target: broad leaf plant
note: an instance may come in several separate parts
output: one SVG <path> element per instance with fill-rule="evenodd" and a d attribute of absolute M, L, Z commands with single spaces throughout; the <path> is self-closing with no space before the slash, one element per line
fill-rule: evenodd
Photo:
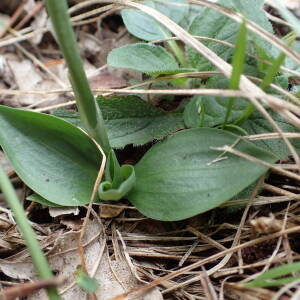
<path fill-rule="evenodd" d="M 260 113 L 245 99 L 208 96 L 195 96 L 183 99 L 178 109 L 171 112 L 166 112 L 141 98 L 135 95 L 123 97 L 94 97 L 88 84 L 82 65 L 74 34 L 70 23 L 65 0 L 47 0 L 46 4 L 56 39 L 69 68 L 69 76 L 76 100 L 78 113 L 60 109 L 52 115 L 0 106 L 0 144 L 18 175 L 35 192 L 28 199 L 50 206 L 78 206 L 87 204 L 90 200 L 102 159 L 101 148 L 107 159 L 104 177 L 98 189 L 97 202 L 104 201 L 127 199 L 143 214 L 154 219 L 169 221 L 185 219 L 214 208 L 231 199 L 253 183 L 268 170 L 266 166 L 246 160 L 230 153 L 223 153 L 215 149 L 229 144 L 237 150 L 268 163 L 287 158 L 289 152 L 284 142 L 280 140 L 249 142 L 242 135 L 273 132 L 272 128 Z M 190 4 L 184 0 L 147 1 L 140 3 L 156 9 L 194 35 L 208 38 L 203 43 L 225 60 L 232 63 L 233 71 L 229 81 L 217 73 L 207 78 L 197 79 L 186 76 L 183 80 L 173 79 L 171 75 L 207 71 L 216 71 L 214 66 L 199 54 L 172 38 L 170 31 L 146 13 L 133 9 L 125 8 L 120 12 L 127 30 L 141 41 L 112 50 L 106 61 L 110 67 L 132 69 L 143 73 L 144 78 L 155 79 L 153 85 L 193 88 L 205 87 L 210 88 L 238 89 L 241 73 L 261 79 L 261 88 L 270 93 L 278 93 L 269 86 L 274 83 L 286 89 L 289 75 L 278 70 L 281 64 L 294 64 L 283 57 L 277 49 L 259 36 L 246 30 L 247 19 L 253 21 L 272 34 L 272 27 L 263 10 L 263 0 L 246 1 L 220 0 L 219 4 L 244 16 L 244 21 L 241 25 L 214 10 Z M 131 144 L 137 147 L 152 142 L 152 146 L 135 166 L 120 164 L 114 151 Z M 274 112 L 270 113 L 282 131 L 299 132 L 296 128 Z M 270 61 L 272 66 L 261 62 L 254 57 Z M 300 143 L 296 140 L 293 144 L 296 150 L 300 150 Z M 236 47 L 231 47 L 216 40 L 232 43 Z M 277 69 L 271 68 L 277 61 Z"/>

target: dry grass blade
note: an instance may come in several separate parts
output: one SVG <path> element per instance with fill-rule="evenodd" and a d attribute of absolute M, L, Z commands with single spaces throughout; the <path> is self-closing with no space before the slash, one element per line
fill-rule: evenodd
<path fill-rule="evenodd" d="M 275 186 L 268 184 L 265 183 L 263 186 L 264 189 L 271 192 L 279 195 L 288 196 L 297 196 L 297 194 L 290 192 Z"/>
<path fill-rule="evenodd" d="M 281 196 L 263 197 L 261 196 L 256 198 L 254 202 L 253 201 L 253 206 L 258 206 L 269 205 L 279 203 L 287 202 L 295 200 L 300 200 L 300 195 L 298 194 L 294 194 L 296 195 L 285 196 Z M 245 205 L 248 203 L 248 199 L 244 199 L 246 200 L 232 200 L 225 203 L 220 206 L 221 207 L 228 207 L 236 205 Z"/>
<path fill-rule="evenodd" d="M 26 2 L 21 2 L 19 6 L 11 18 L 9 23 L 0 33 L 0 38 L 2 38 L 13 24 L 16 22 L 21 15 L 24 9 L 25 3 Z"/>
<path fill-rule="evenodd" d="M 66 88 L 67 86 L 63 81 L 46 66 L 37 58 L 28 51 L 22 46 L 17 43 L 14 45 L 26 56 L 30 59 L 43 70 L 56 82 L 63 88 Z M 16 31 L 12 31 L 15 36 L 20 36 L 18 32 Z"/>
<path fill-rule="evenodd" d="M 238 299 L 249 300 L 259 299 L 262 300 L 268 300 L 273 299 L 273 297 L 275 293 L 269 290 L 261 288 L 246 287 L 242 285 L 238 285 L 229 283 L 225 283 L 225 287 L 229 290 L 235 294 Z M 281 299 L 284 300 L 289 299 L 285 297 Z"/>
<path fill-rule="evenodd" d="M 194 72 L 180 73 L 172 75 L 162 76 L 149 80 L 143 82 L 132 86 L 125 87 L 124 90 L 125 90 L 152 84 L 152 83 L 171 79 L 182 78 L 207 78 L 211 76 L 218 75 L 223 75 L 223 73 L 214 71 L 203 71 L 201 72 Z M 300 110 L 299 106 L 293 104 L 283 100 L 276 98 L 269 97 L 270 104 L 271 103 L 275 102 L 277 107 L 280 107 L 285 109 L 289 109 L 295 113 L 299 113 L 300 115 Z M 300 105 L 300 100 L 296 96 L 275 84 L 270 84 L 270 87 L 283 95 L 287 97 L 295 103 Z M 249 79 L 256 82 L 262 82 L 262 79 L 252 76 L 245 76 Z M 197 89 L 196 91 L 203 90 L 201 89 Z M 176 95 L 176 89 L 175 92 Z"/>
<path fill-rule="evenodd" d="M 261 140 L 270 139 L 276 139 L 280 138 L 279 134 L 277 133 L 268 133 L 264 134 L 260 134 L 248 136 L 243 137 L 251 141 Z M 300 133 L 296 133 L 292 132 L 291 133 L 285 132 L 284 135 L 288 138 L 300 138 Z"/>
<path fill-rule="evenodd" d="M 266 13 L 266 17 L 267 15 L 268 19 L 278 24 L 279 24 L 290 27 L 292 26 L 287 22 L 278 17 L 272 15 L 267 12 Z"/>
<path fill-rule="evenodd" d="M 290 290 L 296 287 L 297 288 L 299 288 L 300 284 L 300 280 L 298 280 L 300 279 L 296 280 L 290 283 L 285 285 L 273 296 L 272 300 L 278 300 L 282 299 L 283 295 Z"/>
<path fill-rule="evenodd" d="M 218 300 L 218 296 L 212 283 L 209 277 L 209 276 L 205 270 L 203 266 L 202 268 L 202 274 L 200 277 L 200 278 L 204 291 L 207 298 L 207 300 Z"/>
<path fill-rule="evenodd" d="M 162 76 L 158 78 L 144 82 L 138 85 L 140 86 L 148 84 L 159 81 L 161 81 L 174 78 L 206 78 L 210 76 L 217 75 L 222 75 L 222 73 L 220 72 L 213 71 L 210 71 L 206 72 L 195 72 L 181 73 L 173 75 L 166 76 Z M 276 98 L 272 98 L 272 96 L 268 96 L 269 98 L 269 102 L 271 105 L 275 105 L 284 109 L 289 109 L 295 113 L 300 113 L 300 107 L 296 105 L 294 105 L 286 101 Z M 300 100 L 295 96 L 291 93 L 287 91 L 279 86 L 275 84 L 270 84 L 270 87 L 288 98 L 293 101 L 297 104 L 300 104 Z M 245 76 L 249 79 L 256 82 L 262 82 L 262 79 L 252 76 Z"/>
<path fill-rule="evenodd" d="M 27 40 L 36 36 L 40 34 L 45 33 L 48 31 L 48 28 L 44 27 L 45 28 L 41 28 L 34 31 L 28 32 L 30 33 L 25 33 L 18 37 L 15 37 L 6 39 L 2 39 L 0 42 L 0 48 L 13 44 L 19 42 Z"/>
<path fill-rule="evenodd" d="M 116 7 L 112 3 L 111 5 L 107 5 L 103 7 L 95 9 L 92 10 L 82 14 L 72 17 L 71 20 L 74 24 L 78 25 L 82 25 L 82 23 L 77 23 L 77 21 L 87 18 L 91 16 L 93 16 L 101 13 L 106 12 Z M 98 16 L 96 19 L 97 19 L 100 17 Z M 90 23 L 90 18 L 89 21 Z M 84 1 L 83 3 L 85 3 Z"/>
<path fill-rule="evenodd" d="M 104 152 L 98 143 L 93 139 L 92 139 L 102 156 L 102 160 L 101 163 L 93 189 L 88 207 L 87 211 L 82 228 L 81 232 L 80 233 L 78 243 L 79 247 L 79 251 L 81 259 L 81 264 L 84 272 L 88 273 L 87 270 L 85 262 L 84 254 L 83 239 L 87 225 L 91 212 L 93 203 L 96 197 L 96 194 L 99 186 L 101 182 L 103 176 L 106 163 L 106 156 Z"/>
<path fill-rule="evenodd" d="M 100 2 L 97 0 L 85 0 L 87 1 L 82 1 L 72 6 L 68 11 L 71 15 L 72 14 L 77 11 L 79 11 L 87 7 L 94 5 L 94 4 L 98 4 Z"/>
<path fill-rule="evenodd" d="M 45 5 L 41 2 L 37 2 L 37 3 L 33 9 L 14 27 L 14 30 L 20 30 L 32 17 L 40 12 L 44 6 Z"/>
<path fill-rule="evenodd" d="M 221 89 L 172 89 L 168 90 L 164 89 L 163 90 L 159 89 L 116 89 L 92 89 L 92 91 L 103 95 L 108 94 L 150 94 L 173 95 L 197 95 L 210 96 L 223 97 L 221 96 L 228 97 L 246 97 L 246 94 L 241 91 Z M 36 95 L 55 94 L 60 93 L 71 92 L 71 89 L 60 89 L 48 91 L 24 91 L 10 90 L 0 89 L 0 93 L 7 95 L 22 95 L 29 94 Z"/>
<path fill-rule="evenodd" d="M 277 173 L 288 177 L 294 179 L 298 181 L 300 181 L 300 175 L 297 174 L 280 168 L 261 160 L 257 159 L 257 158 L 241 152 L 232 148 L 232 147 L 226 145 L 222 147 L 212 147 L 211 149 L 217 150 L 219 151 L 223 151 L 224 153 L 228 152 L 234 154 L 247 160 L 251 161 L 255 163 L 258 163 L 269 168 Z"/>

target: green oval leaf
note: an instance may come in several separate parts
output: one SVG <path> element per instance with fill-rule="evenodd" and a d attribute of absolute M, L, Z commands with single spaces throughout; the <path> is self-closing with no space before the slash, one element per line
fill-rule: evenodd
<path fill-rule="evenodd" d="M 244 284 L 245 286 L 256 287 L 265 287 L 276 286 L 289 283 L 298 280 L 300 276 L 285 277 L 285 278 L 278 279 L 278 277 L 284 276 L 288 274 L 290 274 L 294 272 L 299 272 L 300 268 L 300 262 L 295 262 L 293 263 L 287 264 L 271 268 L 271 269 L 265 272 L 253 280 L 249 282 Z"/>
<path fill-rule="evenodd" d="M 184 116 L 184 121 L 187 127 L 211 127 L 219 125 L 223 123 L 224 119 L 230 99 L 227 97 L 203 96 L 193 96 L 185 109 Z M 228 122 L 234 122 L 243 112 L 247 108 L 248 102 L 246 99 L 241 98 L 237 98 L 231 110 L 231 114 L 229 118 L 228 117 Z M 209 88 L 219 88 L 226 89 L 228 86 L 228 80 L 223 78 L 213 77 L 208 80 L 206 87 Z"/>
<path fill-rule="evenodd" d="M 161 139 L 165 136 L 180 129 L 184 128 L 184 126 L 181 113 L 176 112 L 172 113 L 167 113 L 135 96 L 131 96 L 121 97 L 119 96 L 107 98 L 100 96 L 97 99 L 99 105 L 104 119 L 111 146 L 115 148 L 122 148 L 129 144 L 132 144 L 136 146 L 145 144 L 156 139 Z M 77 126 L 81 126 L 79 116 L 77 112 L 72 112 L 64 110 L 59 110 L 54 113 L 56 116 Z"/>
<path fill-rule="evenodd" d="M 210 163 L 220 156 L 221 152 L 211 149 L 211 147 L 220 147 L 226 145 L 231 145 L 240 137 L 222 130 L 207 128 L 199 128 L 179 132 L 152 147 L 135 167 L 136 177 L 136 185 L 127 197 L 142 213 L 150 218 L 167 221 L 173 221 L 188 218 L 216 207 L 230 199 L 252 183 L 268 169 L 265 167 L 248 161 L 239 157 L 226 153 L 226 159 Z M 240 151 L 271 163 L 277 160 L 274 156 L 246 141 L 241 140 L 236 147 Z"/>
<path fill-rule="evenodd" d="M 47 200 L 39 195 L 35 193 L 32 194 L 27 197 L 26 196 L 26 200 L 38 203 L 44 206 L 49 207 L 62 207 L 62 205 L 56 204 Z"/>
<path fill-rule="evenodd" d="M 124 23 L 128 31 L 133 35 L 143 40 L 150 41 L 161 39 L 167 37 L 171 35 L 167 29 L 153 18 L 145 13 L 135 9 L 123 9 L 121 13 Z M 156 9 L 177 23 L 178 23 L 188 16 L 189 12 L 189 7 L 187 2 L 183 0 L 166 0 L 162 1 L 144 1 L 140 2 L 140 3 Z"/>
<path fill-rule="evenodd" d="M 98 97 L 97 99 L 102 112 L 111 145 L 115 148 L 121 148 L 129 144 L 132 144 L 136 146 L 145 144 L 156 139 L 161 139 L 167 135 L 180 129 L 184 128 L 183 120 L 181 113 L 167 113 L 135 96 L 129 96 L 125 97 L 110 97 L 112 98 Z"/>
<path fill-rule="evenodd" d="M 210 38 L 214 38 L 223 41 L 231 43 L 235 42 L 237 33 L 239 28 L 239 25 L 225 16 L 221 15 L 220 13 L 209 8 L 205 8 L 198 16 L 196 16 L 190 26 L 189 31 L 192 35 L 202 36 Z M 191 65 L 199 70 L 211 70 L 216 68 L 202 56 L 194 50 L 188 47 L 188 54 Z M 204 41 L 203 43 L 222 58 L 227 61 L 231 57 L 233 53 L 233 49 L 226 46 L 222 44 L 211 41 Z"/>
<path fill-rule="evenodd" d="M 160 46 L 152 45 L 144 43 L 137 43 L 128 45 L 112 50 L 109 54 L 107 58 L 107 64 L 112 67 L 117 68 L 123 68 L 135 70 L 155 76 L 162 74 L 176 74 L 182 72 L 187 72 L 192 70 L 190 69 L 184 69 L 179 67 L 177 62 L 173 56 L 164 48 Z"/>
<path fill-rule="evenodd" d="M 19 176 L 28 186 L 42 197 L 49 201 L 60 205 L 73 206 L 82 205 L 89 202 L 100 164 L 100 153 L 94 143 L 79 129 L 67 122 L 53 116 L 27 111 L 9 108 L 4 106 L 0 106 L 0 145 L 4 150 L 9 160 Z"/>
<path fill-rule="evenodd" d="M 239 24 L 216 11 L 209 8 L 207 8 L 196 16 L 190 26 L 189 31 L 192 35 L 202 36 L 219 40 L 235 44 L 236 37 L 239 29 Z M 243 1 L 223 0 L 218 3 L 224 6 L 239 13 L 256 24 L 260 26 L 270 33 L 273 34 L 272 26 L 267 17 L 263 8 L 264 0 Z M 264 58 L 275 58 L 278 54 L 278 50 L 270 43 L 255 33 L 249 32 L 247 40 L 253 42 L 256 49 L 252 49 L 249 44 L 247 51 L 248 52 L 255 54 Z M 187 49 L 191 65 L 199 70 L 209 70 L 216 68 L 202 56 L 192 49 Z M 222 58 L 227 61 L 232 57 L 233 49 L 213 41 L 204 41 L 203 43 Z"/>

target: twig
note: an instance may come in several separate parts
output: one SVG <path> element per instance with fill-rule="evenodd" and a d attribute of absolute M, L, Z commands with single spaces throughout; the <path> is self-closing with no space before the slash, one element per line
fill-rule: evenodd
<path fill-rule="evenodd" d="M 6 33 L 13 25 L 22 13 L 23 12 L 26 1 L 23 0 L 20 4 L 16 11 L 14 13 L 10 20 L 9 24 L 6 26 L 0 34 L 0 38 L 2 38 Z"/>

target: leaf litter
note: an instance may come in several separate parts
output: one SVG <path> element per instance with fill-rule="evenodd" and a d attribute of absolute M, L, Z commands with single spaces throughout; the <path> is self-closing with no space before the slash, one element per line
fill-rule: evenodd
<path fill-rule="evenodd" d="M 98 299 L 105 299 L 123 293 L 128 290 L 138 287 L 142 284 L 135 278 L 125 259 L 120 256 L 116 259 L 109 258 L 106 246 L 106 242 L 102 226 L 99 220 L 95 219 L 88 223 L 83 243 L 85 250 L 85 258 L 87 269 L 99 283 L 100 287 L 96 292 Z M 66 279 L 64 284 L 59 289 L 63 299 L 84 299 L 85 293 L 79 286 L 75 284 L 75 272 L 80 262 L 80 258 L 78 254 L 78 238 L 80 231 L 70 231 L 62 233 L 56 235 L 51 247 L 47 246 L 47 254 L 51 268 L 55 271 L 56 275 Z M 21 257 L 19 255 L 17 259 L 7 259 L 0 262 L 1 271 L 9 277 L 21 279 L 31 279 L 35 278 L 35 272 L 31 263 L 26 254 Z M 38 292 L 27 299 L 46 299 L 46 294 L 42 291 Z M 161 299 L 156 297 L 151 299 Z M 159 296 L 159 292 L 155 293 Z"/>
<path fill-rule="evenodd" d="M 137 212 L 135 208 L 127 205 L 98 204 L 100 219 L 94 216 L 87 226 L 83 241 L 86 264 L 90 274 L 98 280 L 100 286 L 96 294 L 99 299 L 108 299 L 141 288 L 148 282 L 156 281 L 160 288 L 154 288 L 151 294 L 144 295 L 142 299 L 214 299 L 225 295 L 225 299 L 233 297 L 263 299 L 270 299 L 275 296 L 276 291 L 260 288 L 245 288 L 229 281 L 232 276 L 242 279 L 253 274 L 252 270 L 267 265 L 284 263 L 289 259 L 297 259 L 300 250 L 296 241 L 299 221 L 299 206 L 297 201 L 299 188 L 295 180 L 279 175 L 274 172 L 268 180 L 269 188 L 264 190 L 259 196 L 255 196 L 243 222 L 240 218 L 246 208 L 229 203 L 218 209 L 184 221 L 168 223 L 150 220 Z M 68 280 L 60 289 L 63 299 L 84 299 L 86 295 L 75 283 L 75 271 L 81 261 L 78 252 L 78 239 L 84 208 L 79 209 L 79 215 L 66 215 L 62 212 L 49 215 L 48 210 L 38 205 L 34 207 L 27 207 L 27 211 L 38 235 L 41 245 L 48 256 L 52 269 L 59 275 L 65 276 Z M 37 49 L 33 45 L 43 45 L 43 35 L 36 34 L 37 39 L 21 44 L 28 49 L 34 49 L 34 53 L 49 70 L 57 76 L 58 81 L 41 69 L 28 57 L 14 47 L 0 50 L 3 60 L 1 88 L 29 91 L 61 89 L 63 85 L 68 86 L 66 71 L 63 63 L 59 63 L 57 52 L 50 44 Z M 102 69 L 107 53 L 114 48 L 128 43 L 128 35 L 124 40 L 116 33 L 106 28 L 105 36 L 97 28 L 100 44 L 87 42 L 93 38 L 84 32 L 81 45 L 83 54 L 88 57 L 85 62 L 86 68 L 90 74 L 98 74 L 90 77 L 93 87 L 121 88 L 127 85 L 127 80 L 133 75 L 140 80 L 139 75 L 125 71 L 113 71 L 106 67 Z M 32 280 L 36 277 L 27 252 L 10 215 L 1 199 L 1 220 L 0 251 L 1 255 L 0 268 L 3 275 L 2 284 L 7 285 L 17 281 Z M 16 96 L 1 96 L 2 103 L 17 107 L 39 107 L 66 102 L 73 96 L 67 93 L 62 93 L 58 96 L 45 93 L 43 97 L 30 95 Z M 262 232 L 261 224 L 257 230 L 253 228 L 253 220 L 259 222 L 272 222 L 276 224 L 276 232 Z M 211 274 L 206 273 L 209 269 L 219 264 L 221 258 L 231 251 L 232 256 L 226 265 L 222 265 Z M 45 24 L 44 10 L 30 24 L 34 30 Z M 20 180 L 12 174 L 12 178 L 23 201 L 25 194 Z M 293 161 L 288 159 L 278 166 L 289 170 L 294 168 Z M 27 299 L 45 299 L 45 292 L 41 291 Z M 239 245 L 230 251 L 230 247 L 237 236 Z M 278 237 L 282 239 L 283 247 L 275 248 Z M 136 151 L 128 146 L 123 150 L 131 155 Z M 176 271 L 178 275 L 176 279 L 167 277 Z M 272 212 L 272 219 L 260 219 Z M 35 214 L 41 214 L 44 220 L 37 220 Z M 287 223 L 284 230 L 283 221 L 288 214 Z M 199 261 L 205 262 L 205 268 L 200 266 Z M 253 239 L 253 230 L 257 231 L 257 236 Z M 35 28 L 34 21 L 41 23 Z M 91 26 L 88 30 L 96 30 Z"/>

